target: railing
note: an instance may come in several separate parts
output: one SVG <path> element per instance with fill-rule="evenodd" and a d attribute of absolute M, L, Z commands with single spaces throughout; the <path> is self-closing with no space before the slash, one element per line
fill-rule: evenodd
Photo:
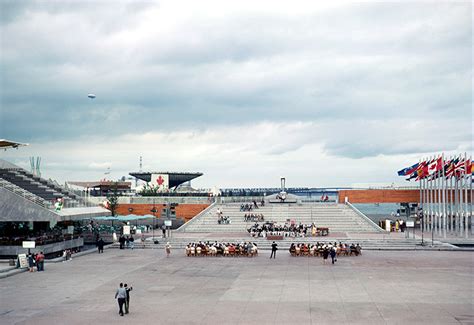
<path fill-rule="evenodd" d="M 30 201 L 44 208 L 48 209 L 52 209 L 53 205 L 47 201 L 40 197 L 18 186 L 7 181 L 2 178 L 0 178 L 0 187 L 4 188 L 9 191 Z"/>
<path fill-rule="evenodd" d="M 199 213 L 190 220 L 174 231 L 183 232 L 186 228 L 186 227 L 197 222 L 195 221 L 197 220 L 202 216 L 203 216 L 208 213 L 215 207 L 217 203 L 215 202 Z"/>
<path fill-rule="evenodd" d="M 372 226 L 378 231 L 381 232 L 386 233 L 387 231 L 381 228 L 374 222 L 364 214 L 360 211 L 348 201 L 346 201 L 346 205 L 352 209 L 357 214 L 364 219 Z"/>
<path fill-rule="evenodd" d="M 222 197 L 217 197 L 218 202 L 222 204 L 231 203 L 252 203 L 254 200 L 258 203 L 260 203 L 263 197 L 264 196 L 246 196 L 248 197 L 242 196 L 220 196 Z"/>

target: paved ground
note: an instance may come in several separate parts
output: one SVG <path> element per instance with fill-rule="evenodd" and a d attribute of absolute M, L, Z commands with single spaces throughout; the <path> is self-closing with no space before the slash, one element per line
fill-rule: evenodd
<path fill-rule="evenodd" d="M 397 252 L 366 251 L 362 257 L 341 257 L 335 266 L 323 264 L 320 258 L 292 257 L 285 251 L 279 251 L 276 260 L 269 260 L 269 252 L 265 251 L 255 258 L 213 258 L 209 257 L 189 258 L 184 256 L 182 251 L 176 251 L 167 259 L 161 250 L 146 250 L 124 251 L 109 249 L 103 254 L 93 254 L 76 258 L 66 263 L 46 264 L 46 272 L 24 273 L 0 280 L 0 324 L 243 324 L 271 324 L 275 323 L 328 324 L 474 324 L 473 298 L 474 288 L 473 262 L 474 254 L 470 252 L 429 252 L 425 251 Z M 133 286 L 130 314 L 121 318 L 117 313 L 117 306 L 113 296 L 117 286 L 122 280 Z"/>

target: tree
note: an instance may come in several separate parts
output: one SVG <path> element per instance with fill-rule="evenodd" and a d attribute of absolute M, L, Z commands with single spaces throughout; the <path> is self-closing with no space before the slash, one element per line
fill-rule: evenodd
<path fill-rule="evenodd" d="M 108 208 L 111 212 L 112 216 L 115 216 L 118 205 L 118 200 L 117 183 L 114 183 L 113 190 L 112 194 L 108 194 L 107 197 L 108 203 Z"/>

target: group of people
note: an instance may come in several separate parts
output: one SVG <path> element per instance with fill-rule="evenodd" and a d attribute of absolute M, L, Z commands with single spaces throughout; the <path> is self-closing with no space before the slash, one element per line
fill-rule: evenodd
<path fill-rule="evenodd" d="M 254 222 L 264 222 L 264 215 L 262 213 L 258 214 L 248 213 L 247 215 L 247 212 L 244 216 L 244 221 L 247 222 L 251 221 Z"/>
<path fill-rule="evenodd" d="M 63 256 L 62 254 L 63 260 L 63 262 L 66 262 L 72 260 L 72 253 L 73 253 L 71 249 L 67 249 L 63 251 Z"/>
<path fill-rule="evenodd" d="M 258 255 L 258 249 L 257 244 L 249 242 L 233 243 L 219 243 L 216 241 L 212 243 L 210 242 L 200 242 L 194 243 L 189 243 L 185 248 L 185 254 L 188 256 L 245 256 L 252 257 Z"/>
<path fill-rule="evenodd" d="M 219 208 L 218 208 L 216 213 L 217 215 L 217 223 L 220 224 L 230 224 L 231 222 L 231 221 L 230 217 L 226 216 L 223 215 L 223 211 Z"/>
<path fill-rule="evenodd" d="M 130 293 L 133 289 L 132 285 L 129 288 L 127 284 L 120 283 L 118 288 L 115 294 L 115 299 L 117 299 L 119 307 L 119 315 L 122 316 L 129 313 L 130 299 Z"/>
<path fill-rule="evenodd" d="M 219 218 L 217 220 L 218 224 L 230 224 L 231 222 L 231 221 L 230 217 L 226 216 L 221 216 L 223 215 L 217 217 Z"/>
<path fill-rule="evenodd" d="M 284 237 L 307 237 L 308 231 L 312 232 L 311 228 L 314 226 L 315 230 L 316 229 L 314 225 L 304 225 L 301 223 L 298 224 L 294 223 L 290 223 L 280 224 L 272 222 L 267 222 L 260 224 L 256 223 L 247 229 L 247 230 L 252 237 L 266 237 L 270 235 L 280 235 Z"/>
<path fill-rule="evenodd" d="M 249 212 L 253 210 L 254 209 L 258 209 L 259 207 L 259 206 L 256 200 L 253 200 L 252 203 L 247 203 L 241 204 L 240 209 L 241 213 L 242 211 L 246 212 L 245 211 Z M 264 200 L 262 199 L 260 206 L 262 206 L 262 208 L 265 204 Z"/>
<path fill-rule="evenodd" d="M 393 232 L 405 232 L 406 228 L 406 222 L 405 224 L 404 220 L 396 219 L 396 221 L 390 221 L 390 231 Z M 384 220 L 379 220 L 378 226 L 382 228 L 382 229 L 386 229 L 385 224 L 386 221 Z"/>
<path fill-rule="evenodd" d="M 337 256 L 343 255 L 348 256 L 353 255 L 357 256 L 361 255 L 362 249 L 358 242 L 355 246 L 353 242 L 351 245 L 349 245 L 341 242 L 337 243 L 320 243 L 318 242 L 314 244 L 308 243 L 297 243 L 299 244 L 292 243 L 289 249 L 290 254 L 293 256 L 319 256 L 323 257 L 324 264 L 330 255 L 331 256 L 333 265 L 337 260 Z"/>
<path fill-rule="evenodd" d="M 121 235 L 118 241 L 120 246 L 119 247 L 120 249 L 129 248 L 134 249 L 134 237 L 132 236 L 127 236 Z"/>
<path fill-rule="evenodd" d="M 41 251 L 38 253 L 33 253 L 35 254 L 29 253 L 28 256 L 28 266 L 29 272 L 34 272 L 34 267 L 36 266 L 38 272 L 40 271 L 44 271 L 44 263 L 45 257 L 44 253 Z"/>

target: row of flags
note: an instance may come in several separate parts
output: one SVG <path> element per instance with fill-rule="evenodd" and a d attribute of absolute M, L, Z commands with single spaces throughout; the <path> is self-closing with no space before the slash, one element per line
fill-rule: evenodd
<path fill-rule="evenodd" d="M 465 155 L 458 155 L 445 158 L 444 154 L 438 155 L 428 158 L 422 159 L 417 163 L 398 171 L 398 175 L 405 177 L 407 181 L 414 179 L 419 182 L 420 196 L 420 208 L 417 214 L 423 216 L 421 227 L 426 231 L 436 232 L 446 238 L 447 233 L 453 233 L 460 236 L 468 237 L 468 229 L 474 236 L 474 225 L 472 217 L 473 213 L 473 194 L 472 189 L 474 176 L 473 163 L 472 158 Z"/>
<path fill-rule="evenodd" d="M 446 159 L 442 156 L 424 160 L 411 166 L 398 171 L 398 176 L 408 176 L 407 181 L 414 179 L 417 181 L 427 178 L 431 180 L 441 177 L 451 178 L 452 177 L 462 177 L 466 175 L 470 175 L 474 173 L 473 162 L 470 158 L 464 158 L 460 156 Z"/>

